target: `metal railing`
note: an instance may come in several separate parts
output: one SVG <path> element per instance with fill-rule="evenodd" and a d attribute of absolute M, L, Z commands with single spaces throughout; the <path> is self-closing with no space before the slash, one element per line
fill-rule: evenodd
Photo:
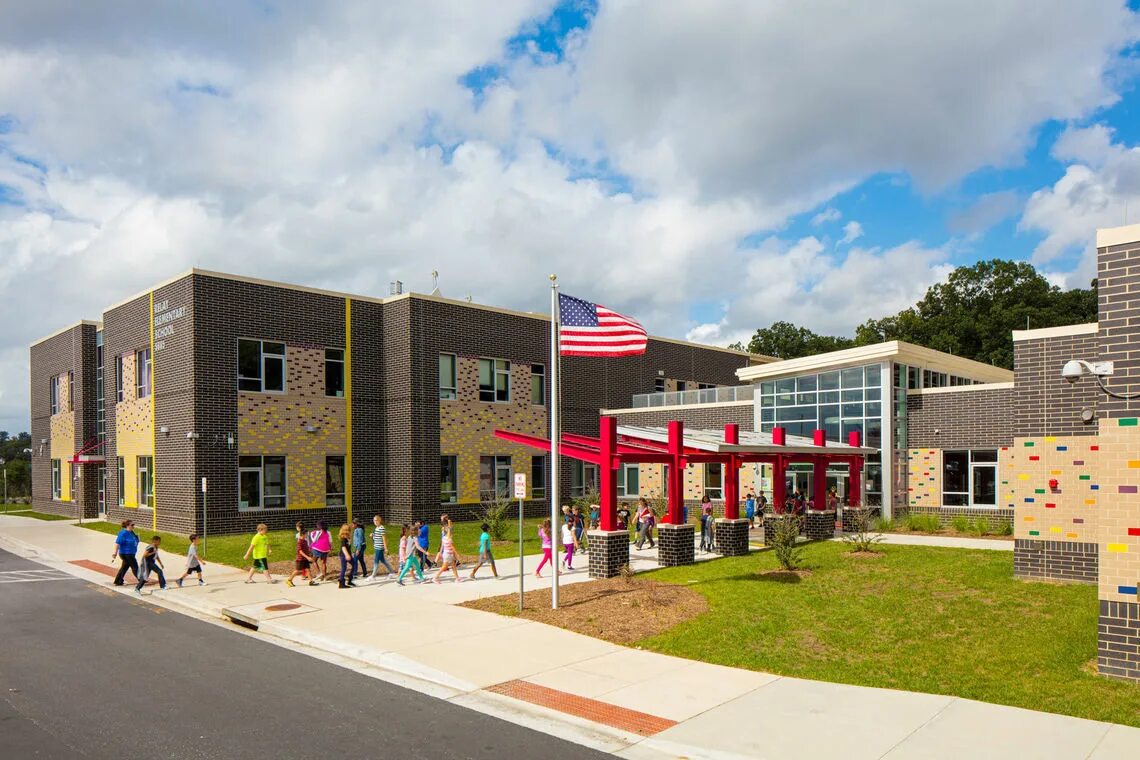
<path fill-rule="evenodd" d="M 633 395 L 632 408 L 648 408 L 670 406 L 707 404 L 740 401 L 752 401 L 754 394 L 754 386 L 749 384 L 744 386 L 721 387 L 693 390 L 639 394 Z"/>

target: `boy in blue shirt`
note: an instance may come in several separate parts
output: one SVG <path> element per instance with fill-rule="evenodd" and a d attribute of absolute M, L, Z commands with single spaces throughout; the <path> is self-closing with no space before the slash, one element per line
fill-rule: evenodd
<path fill-rule="evenodd" d="M 756 503 L 754 495 L 750 492 L 747 497 L 745 502 L 746 510 L 746 516 L 750 524 L 750 527 L 755 527 L 755 511 Z"/>
<path fill-rule="evenodd" d="M 477 563 L 472 570 L 469 577 L 474 580 L 477 571 L 486 563 L 490 564 L 493 575 L 497 580 L 499 578 L 491 548 L 491 539 L 489 533 L 489 526 L 486 522 L 481 525 L 481 534 L 479 540 L 479 553 Z"/>

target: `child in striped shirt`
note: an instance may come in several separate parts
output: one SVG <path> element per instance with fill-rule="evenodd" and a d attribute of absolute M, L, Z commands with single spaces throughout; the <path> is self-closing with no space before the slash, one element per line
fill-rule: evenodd
<path fill-rule="evenodd" d="M 386 531 L 379 514 L 373 517 L 374 529 L 372 533 L 372 538 L 374 553 L 374 565 L 371 580 L 377 580 L 380 566 L 384 566 L 388 572 L 388 578 L 391 579 L 395 577 L 395 572 L 389 563 L 386 558 Z"/>

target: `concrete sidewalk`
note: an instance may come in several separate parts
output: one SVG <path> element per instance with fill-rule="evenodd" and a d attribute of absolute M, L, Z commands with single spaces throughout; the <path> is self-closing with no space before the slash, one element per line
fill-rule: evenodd
<path fill-rule="evenodd" d="M 355 661 L 359 668 L 380 668 L 395 680 L 452 701 L 629 758 L 691 757 L 922 758 L 1140 758 L 1140 729 L 939 696 L 818 682 L 723 667 L 626 648 L 537 623 L 457 607 L 459 601 L 517 590 L 517 559 L 498 564 L 503 580 L 399 586 L 388 581 L 345 592 L 328 583 L 315 587 L 242 583 L 242 572 L 209 565 L 207 586 L 175 589 L 145 597 L 148 601 L 217 618 L 228 612 L 255 621 L 261 633 Z M 0 518 L 0 546 L 108 586 L 108 576 L 85 568 L 94 561 L 110 568 L 111 536 L 69 525 Z M 549 577 L 537 582 L 532 575 L 538 557 L 525 557 L 526 589 L 549 586 Z M 183 559 L 166 554 L 168 577 L 181 575 Z M 586 582 L 585 570 L 564 578 L 569 583 Z"/>

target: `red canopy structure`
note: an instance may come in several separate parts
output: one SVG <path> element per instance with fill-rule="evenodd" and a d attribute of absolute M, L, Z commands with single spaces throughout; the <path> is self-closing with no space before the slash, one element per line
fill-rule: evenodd
<path fill-rule="evenodd" d="M 670 421 L 666 427 L 619 426 L 615 417 L 603 416 L 599 419 L 600 434 L 597 438 L 563 433 L 560 451 L 568 457 L 597 465 L 600 473 L 601 530 L 617 530 L 617 468 L 627 463 L 655 463 L 669 465 L 667 491 L 669 524 L 682 523 L 684 475 L 685 468 L 692 463 L 722 463 L 726 474 L 724 485 L 725 518 L 739 519 L 739 470 L 746 463 L 767 463 L 773 466 L 773 502 L 780 510 L 785 500 L 785 472 L 792 463 L 812 463 L 815 467 L 815 492 L 817 501 L 826 490 L 826 468 L 831 462 L 849 465 L 849 506 L 858 506 L 864 457 L 876 450 L 861 446 L 860 433 L 852 432 L 846 444 L 828 444 L 824 430 L 816 430 L 812 439 L 787 435 L 783 428 L 776 427 L 769 433 L 741 432 L 736 424 L 726 424 L 723 431 L 705 430 L 685 431 L 682 421 Z M 496 429 L 495 437 L 550 452 L 549 439 Z"/>

